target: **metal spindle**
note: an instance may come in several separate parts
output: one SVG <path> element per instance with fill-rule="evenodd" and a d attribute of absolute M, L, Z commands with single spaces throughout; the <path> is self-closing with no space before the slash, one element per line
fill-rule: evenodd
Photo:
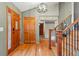
<path fill-rule="evenodd" d="M 74 29 L 74 51 L 75 49 L 75 27 Z"/>
<path fill-rule="evenodd" d="M 78 49 L 78 22 L 77 24 L 77 51 Z"/>
<path fill-rule="evenodd" d="M 64 57 L 64 40 L 63 41 L 63 53 L 62 51 Z M 65 37 L 62 38 L 63 40 L 64 38 Z"/>
<path fill-rule="evenodd" d="M 79 25 L 77 25 L 78 35 L 79 36 Z M 78 43 L 76 44 L 79 44 L 79 37 L 78 38 Z M 79 50 L 79 46 L 77 45 L 78 46 L 78 50 Z"/>
<path fill-rule="evenodd" d="M 76 34 L 75 32 L 76 38 L 75 42 L 76 44 L 76 52 L 77 50 L 77 23 L 76 26 Z"/>
<path fill-rule="evenodd" d="M 67 36 L 66 37 L 66 57 L 67 55 Z M 67 31 L 66 34 L 67 35 Z"/>
<path fill-rule="evenodd" d="M 73 26 L 72 28 L 72 57 L 73 55 Z"/>
<path fill-rule="evenodd" d="M 70 55 L 70 28 L 69 30 L 69 57 Z"/>

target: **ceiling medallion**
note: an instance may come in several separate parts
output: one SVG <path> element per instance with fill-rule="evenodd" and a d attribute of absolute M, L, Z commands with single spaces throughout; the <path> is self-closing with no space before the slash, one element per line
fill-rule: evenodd
<path fill-rule="evenodd" d="M 44 3 L 40 3 L 37 8 L 37 10 L 39 13 L 43 13 L 47 12 L 47 5 Z"/>

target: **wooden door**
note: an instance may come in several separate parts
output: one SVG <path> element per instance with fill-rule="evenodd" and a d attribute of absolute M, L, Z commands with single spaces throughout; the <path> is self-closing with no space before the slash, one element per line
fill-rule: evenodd
<path fill-rule="evenodd" d="M 17 13 L 16 15 L 15 22 L 15 38 L 16 36 L 15 43 L 15 47 L 17 47 L 19 45 L 20 41 L 20 17 Z"/>
<path fill-rule="evenodd" d="M 8 8 L 8 13 L 12 14 L 11 15 L 11 48 L 12 49 L 8 50 L 8 53 L 12 52 L 19 44 L 20 40 L 20 18 L 19 14 L 18 14 L 12 10 L 13 9 Z M 16 28 L 17 26 L 17 30 Z"/>
<path fill-rule="evenodd" d="M 19 44 L 20 42 L 20 17 L 17 13 L 13 11 L 12 16 L 12 47 L 13 51 Z"/>
<path fill-rule="evenodd" d="M 24 43 L 28 43 L 29 41 L 29 19 L 28 21 L 26 17 L 24 17 Z"/>
<path fill-rule="evenodd" d="M 35 43 L 36 39 L 35 30 L 35 18 L 33 17 L 24 17 L 24 43 Z"/>
<path fill-rule="evenodd" d="M 17 47 L 20 43 L 20 15 L 17 15 L 17 20 L 16 24 L 17 28 Z"/>
<path fill-rule="evenodd" d="M 33 17 L 28 18 L 30 19 L 29 24 L 30 22 L 29 33 L 29 39 L 30 43 L 35 43 L 36 39 L 34 38 L 36 38 L 35 31 L 35 18 Z"/>
<path fill-rule="evenodd" d="M 16 27 L 16 22 L 18 18 L 16 13 L 14 12 L 13 11 L 12 22 L 12 45 L 13 51 L 17 46 L 17 42 L 18 44 L 17 39 L 17 33 L 18 35 Z"/>

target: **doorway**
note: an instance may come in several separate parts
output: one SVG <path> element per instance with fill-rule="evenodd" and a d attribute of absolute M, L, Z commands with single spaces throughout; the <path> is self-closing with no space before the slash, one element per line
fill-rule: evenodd
<path fill-rule="evenodd" d="M 6 20 L 7 24 L 6 23 L 7 27 L 7 44 L 8 54 L 12 52 L 18 45 L 19 47 L 20 41 L 20 15 L 18 14 L 14 11 L 8 7 L 7 8 L 7 22 Z"/>
<path fill-rule="evenodd" d="M 45 39 L 44 36 L 44 23 L 40 23 L 39 26 L 39 33 L 40 41 L 44 39 Z"/>
<path fill-rule="evenodd" d="M 44 23 L 40 23 L 39 28 L 39 32 L 40 36 L 43 36 L 44 38 Z"/>

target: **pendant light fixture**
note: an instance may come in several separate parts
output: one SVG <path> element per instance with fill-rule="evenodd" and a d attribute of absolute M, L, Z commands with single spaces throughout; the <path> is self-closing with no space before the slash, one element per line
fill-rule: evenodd
<path fill-rule="evenodd" d="M 39 13 L 43 13 L 47 12 L 47 5 L 44 3 L 40 3 L 37 8 L 37 10 Z"/>

